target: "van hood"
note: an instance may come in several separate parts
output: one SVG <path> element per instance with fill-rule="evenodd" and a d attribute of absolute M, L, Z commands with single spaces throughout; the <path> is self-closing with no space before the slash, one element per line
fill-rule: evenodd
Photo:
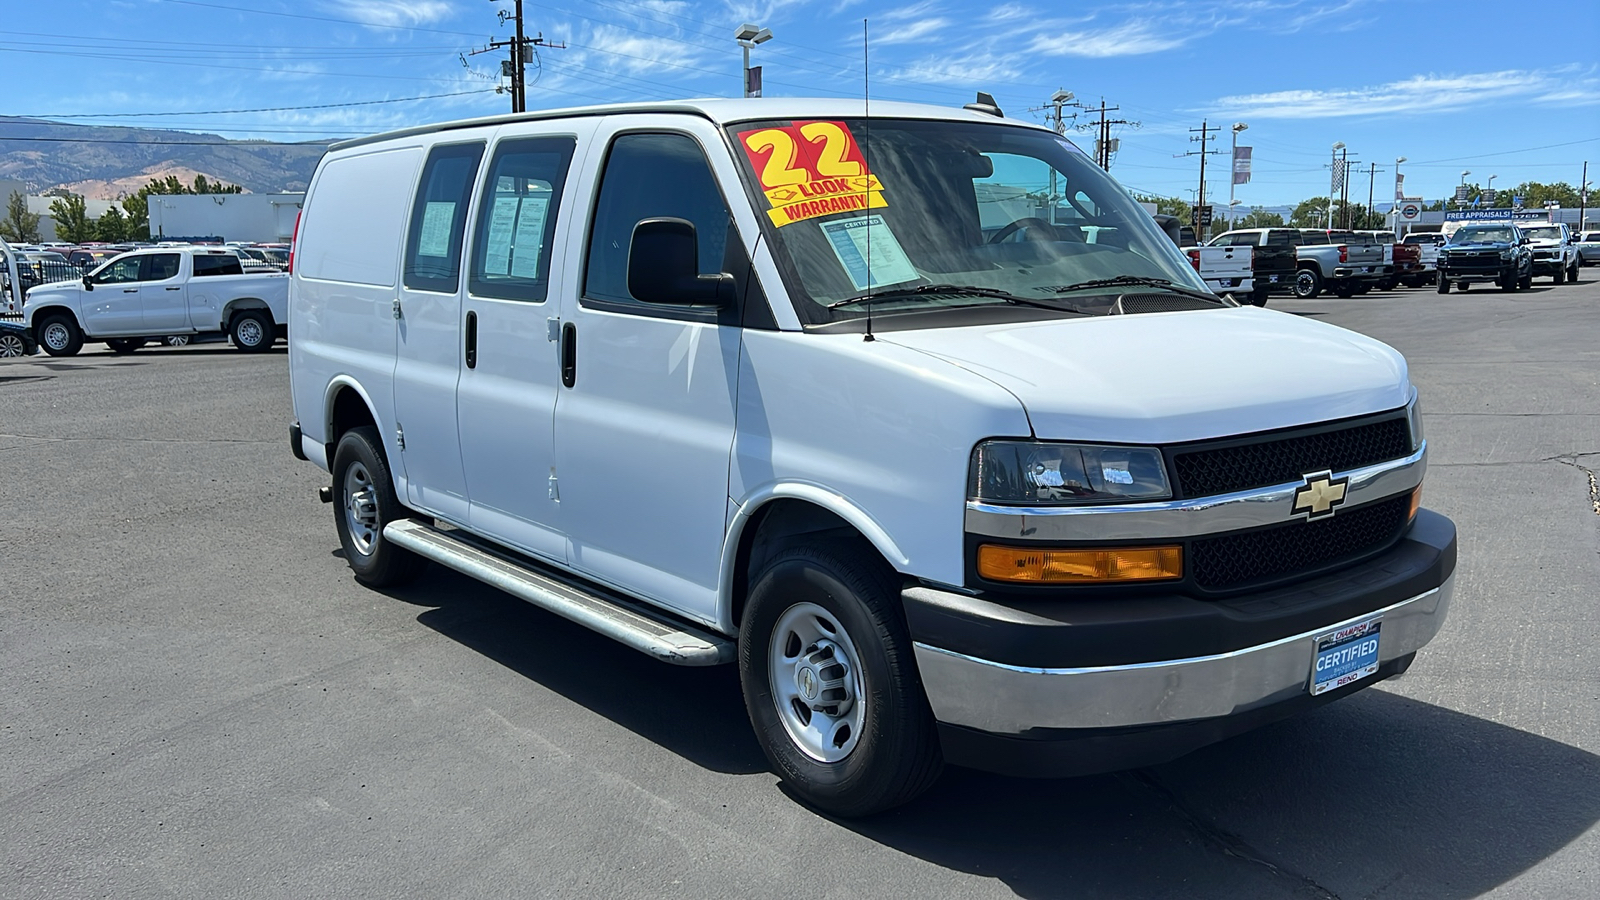
<path fill-rule="evenodd" d="M 1214 438 L 1309 424 L 1404 407 L 1412 394 L 1405 360 L 1397 351 L 1371 338 L 1306 318 L 1248 307 L 1231 309 L 1128 315 L 884 333 L 878 339 L 924 352 L 986 378 L 1011 392 L 1024 406 L 1036 438 L 1158 444 Z"/>

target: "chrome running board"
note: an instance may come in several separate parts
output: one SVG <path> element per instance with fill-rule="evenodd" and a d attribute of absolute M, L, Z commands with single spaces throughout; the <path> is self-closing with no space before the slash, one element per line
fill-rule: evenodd
<path fill-rule="evenodd" d="M 734 661 L 735 645 L 731 639 L 706 631 L 599 588 L 585 586 L 539 571 L 509 554 L 495 551 L 474 540 L 463 539 L 412 518 L 390 522 L 383 530 L 384 538 L 407 550 L 476 579 L 667 663 L 688 666 L 710 666 Z"/>

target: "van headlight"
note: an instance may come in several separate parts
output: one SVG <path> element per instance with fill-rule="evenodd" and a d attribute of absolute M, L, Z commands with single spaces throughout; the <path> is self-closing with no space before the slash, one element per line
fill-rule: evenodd
<path fill-rule="evenodd" d="M 1161 451 L 1152 447 L 1142 447 L 994 440 L 979 443 L 972 453 L 969 476 L 969 499 L 986 503 L 1056 505 L 1169 499 L 1172 495 Z"/>
<path fill-rule="evenodd" d="M 1412 398 L 1406 409 L 1412 450 L 1414 452 L 1421 447 L 1424 439 L 1423 426 L 1420 411 L 1420 395 L 1414 390 Z"/>

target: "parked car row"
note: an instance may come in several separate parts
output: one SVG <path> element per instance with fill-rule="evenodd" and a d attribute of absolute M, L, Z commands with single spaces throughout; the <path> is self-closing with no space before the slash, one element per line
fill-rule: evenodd
<path fill-rule="evenodd" d="M 1462 226 L 1439 250 L 1438 294 L 1447 294 L 1453 286 L 1465 292 L 1473 283 L 1494 283 L 1504 292 L 1530 288 L 1534 277 L 1549 276 L 1556 285 L 1579 280 L 1583 259 L 1574 235 L 1565 223 L 1520 225 L 1510 223 L 1485 223 Z"/>

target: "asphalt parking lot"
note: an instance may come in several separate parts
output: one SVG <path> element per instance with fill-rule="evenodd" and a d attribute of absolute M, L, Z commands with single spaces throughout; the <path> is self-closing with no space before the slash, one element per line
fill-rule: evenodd
<path fill-rule="evenodd" d="M 0 897 L 386 896 L 1345 898 L 1590 897 L 1600 895 L 1600 511 L 1600 270 L 1586 269 L 1582 285 L 1437 296 L 1430 288 L 1269 305 L 1373 334 L 1405 352 L 1422 392 L 1431 456 L 1424 503 L 1456 519 L 1461 537 L 1456 599 L 1444 631 L 1406 675 L 1341 702 L 1147 771 L 1041 783 L 952 770 L 916 804 L 867 821 L 831 821 L 785 796 L 748 729 L 733 669 L 673 669 L 437 566 L 416 585 L 387 595 L 358 587 L 340 557 L 330 512 L 314 495 L 327 476 L 288 454 L 287 354 L 239 355 L 224 345 L 0 361 Z"/>

